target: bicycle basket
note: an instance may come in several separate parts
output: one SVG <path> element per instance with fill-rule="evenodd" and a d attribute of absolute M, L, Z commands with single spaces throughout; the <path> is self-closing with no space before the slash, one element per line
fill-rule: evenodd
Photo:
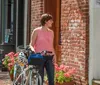
<path fill-rule="evenodd" d="M 39 53 L 35 54 L 31 54 L 28 58 L 28 64 L 31 65 L 43 65 L 44 64 L 44 60 L 42 55 Z"/>

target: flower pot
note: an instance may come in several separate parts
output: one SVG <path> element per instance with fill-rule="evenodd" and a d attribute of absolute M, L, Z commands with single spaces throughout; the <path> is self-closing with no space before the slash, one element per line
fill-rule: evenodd
<path fill-rule="evenodd" d="M 76 84 L 72 81 L 70 82 L 65 82 L 61 84 L 59 83 L 55 83 L 55 85 L 72 85 Z M 48 82 L 45 82 L 45 85 L 48 85 Z"/>
<path fill-rule="evenodd" d="M 12 82 L 13 80 L 13 74 L 10 74 L 9 72 L 9 75 Z"/>
<path fill-rule="evenodd" d="M 61 84 L 60 83 L 56 83 L 56 85 L 74 85 L 74 84 L 73 80 L 72 82 L 65 82 Z"/>

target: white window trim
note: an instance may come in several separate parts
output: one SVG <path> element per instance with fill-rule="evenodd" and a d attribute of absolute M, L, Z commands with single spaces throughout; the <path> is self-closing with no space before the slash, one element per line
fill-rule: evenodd
<path fill-rule="evenodd" d="M 24 11 L 24 48 L 26 48 L 27 42 L 26 43 L 27 39 L 27 12 L 28 8 L 27 10 L 28 6 L 28 0 L 25 0 Z"/>

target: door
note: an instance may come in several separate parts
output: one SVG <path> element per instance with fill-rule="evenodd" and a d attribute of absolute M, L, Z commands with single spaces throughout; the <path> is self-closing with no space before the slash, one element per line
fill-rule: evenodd
<path fill-rule="evenodd" d="M 61 52 L 60 41 L 60 35 L 59 37 L 60 33 L 60 7 L 61 9 L 60 4 L 61 6 L 60 0 L 44 0 L 44 12 L 47 13 L 51 14 L 53 17 L 54 22 L 53 25 L 52 29 L 54 32 L 54 47 L 56 52 L 57 58 L 57 62 L 60 62 L 61 58 L 60 60 L 61 56 Z"/>

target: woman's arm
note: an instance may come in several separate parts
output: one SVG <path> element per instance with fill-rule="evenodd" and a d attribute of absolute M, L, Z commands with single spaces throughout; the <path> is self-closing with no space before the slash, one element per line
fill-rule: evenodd
<path fill-rule="evenodd" d="M 28 46 L 30 46 L 31 50 L 35 52 L 34 45 L 36 41 L 37 33 L 35 29 L 34 29 L 31 35 L 30 45 Z"/>

